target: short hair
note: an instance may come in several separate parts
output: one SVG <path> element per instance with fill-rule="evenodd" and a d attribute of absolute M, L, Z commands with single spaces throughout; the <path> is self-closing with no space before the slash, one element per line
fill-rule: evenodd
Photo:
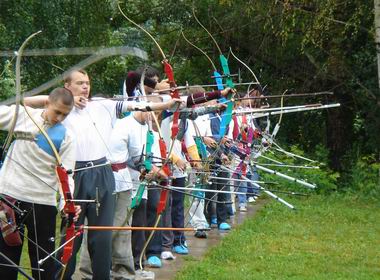
<path fill-rule="evenodd" d="M 60 87 L 58 88 L 53 89 L 49 95 L 49 101 L 53 102 L 51 103 L 56 103 L 59 101 L 63 102 L 61 103 L 67 106 L 73 106 L 74 104 L 74 98 L 71 91 L 65 88 Z"/>
<path fill-rule="evenodd" d="M 88 74 L 84 69 L 78 68 L 79 69 L 74 69 L 70 71 L 65 75 L 64 79 L 64 83 L 71 83 L 72 78 L 72 74 L 75 72 L 79 72 L 83 74 L 84 75 L 88 76 Z"/>
<path fill-rule="evenodd" d="M 156 77 L 160 78 L 160 72 L 155 68 L 151 66 L 141 66 L 135 70 L 139 75 L 143 75 L 142 74 L 146 68 L 145 77 L 152 78 L 155 76 L 158 76 Z"/>

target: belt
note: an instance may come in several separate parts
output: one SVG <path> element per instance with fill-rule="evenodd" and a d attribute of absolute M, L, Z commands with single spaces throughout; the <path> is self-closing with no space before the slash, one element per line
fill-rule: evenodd
<path fill-rule="evenodd" d="M 107 161 L 106 157 L 104 157 L 99 159 L 91 161 L 76 161 L 75 168 L 75 169 L 79 169 L 87 167 L 92 167 L 98 165 L 100 165 L 106 163 Z"/>
<path fill-rule="evenodd" d="M 114 172 L 118 172 L 118 171 L 126 168 L 127 166 L 127 162 L 122 162 L 124 163 L 117 163 L 111 164 L 111 167 Z"/>

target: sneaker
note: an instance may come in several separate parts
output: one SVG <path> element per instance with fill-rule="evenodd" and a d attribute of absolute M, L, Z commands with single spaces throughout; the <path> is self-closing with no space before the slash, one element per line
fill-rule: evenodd
<path fill-rule="evenodd" d="M 247 207 L 245 205 L 241 205 L 239 208 L 239 211 L 242 212 L 247 212 Z"/>
<path fill-rule="evenodd" d="M 219 230 L 230 230 L 231 228 L 231 227 L 228 223 L 224 222 L 219 225 Z"/>
<path fill-rule="evenodd" d="M 197 230 L 194 235 L 196 238 L 200 238 L 204 239 L 207 238 L 207 233 L 203 230 Z"/>
<path fill-rule="evenodd" d="M 186 246 L 182 245 L 175 245 L 173 249 L 175 253 L 185 255 L 187 255 L 189 252 Z"/>
<path fill-rule="evenodd" d="M 155 275 L 154 272 L 150 271 L 142 270 L 136 270 L 135 273 L 135 280 L 153 280 L 155 279 Z"/>
<path fill-rule="evenodd" d="M 175 257 L 172 253 L 171 251 L 163 251 L 161 254 L 161 259 L 166 260 L 174 260 L 175 258 Z"/>
<path fill-rule="evenodd" d="M 217 225 L 217 219 L 218 218 L 215 217 L 211 218 L 211 225 Z"/>
<path fill-rule="evenodd" d="M 256 201 L 254 197 L 249 197 L 248 200 L 249 203 L 252 203 Z"/>
<path fill-rule="evenodd" d="M 156 256 L 152 256 L 148 257 L 148 258 L 146 262 L 146 265 L 153 268 L 160 268 L 162 267 L 162 263 L 160 259 Z"/>

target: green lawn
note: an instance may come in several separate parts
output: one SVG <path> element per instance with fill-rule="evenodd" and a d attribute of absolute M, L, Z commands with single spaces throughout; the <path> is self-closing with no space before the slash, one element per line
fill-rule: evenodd
<path fill-rule="evenodd" d="M 177 274 L 176 280 L 215 279 L 359 279 L 380 279 L 380 203 L 373 202 L 340 196 L 314 196 L 302 200 L 296 199 L 290 199 L 298 208 L 295 212 L 274 201 L 268 204 L 254 217 L 248 219 L 224 239 L 220 245 L 210 250 L 202 261 L 198 262 L 191 258 L 187 258 L 187 266 Z"/>

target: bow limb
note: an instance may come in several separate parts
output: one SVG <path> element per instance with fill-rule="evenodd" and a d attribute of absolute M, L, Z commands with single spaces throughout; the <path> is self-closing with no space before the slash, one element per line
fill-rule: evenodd
<path fill-rule="evenodd" d="M 216 40 L 213 36 L 207 29 L 200 21 L 197 17 L 195 13 L 195 9 L 193 5 L 193 15 L 195 19 L 201 27 L 205 30 L 212 40 L 217 48 L 219 52 L 219 58 L 223 73 L 223 75 L 226 81 L 226 85 L 232 89 L 234 89 L 235 85 L 232 79 L 227 58 L 222 53 L 221 49 Z M 232 100 L 233 94 L 230 93 L 227 97 L 228 102 L 226 103 L 227 107 L 225 111 L 223 112 L 220 126 L 219 137 L 221 139 L 225 136 L 228 127 L 232 119 L 232 112 L 234 105 L 234 101 Z"/>
<path fill-rule="evenodd" d="M 15 106 L 16 104 L 14 117 L 13 117 L 11 126 L 2 149 L 3 156 L 5 156 L 6 152 L 7 152 L 10 145 L 17 121 L 18 117 L 19 110 L 21 102 L 21 60 L 23 52 L 26 46 L 31 39 L 43 31 L 39 31 L 32 34 L 23 42 L 21 46 L 17 52 L 16 65 L 16 93 Z"/>
<path fill-rule="evenodd" d="M 123 16 L 126 19 L 135 26 L 144 32 L 151 39 L 152 39 L 155 44 L 159 50 L 163 59 L 162 63 L 164 67 L 164 71 L 169 81 L 169 82 L 171 89 L 171 97 L 174 98 L 180 98 L 179 93 L 174 77 L 173 69 L 168 60 L 166 56 L 161 47 L 155 38 L 144 28 L 138 24 L 126 15 L 121 8 L 119 3 L 117 3 L 119 11 Z M 180 105 L 178 105 L 174 113 L 173 114 L 173 121 L 171 139 L 172 137 L 172 145 L 169 150 L 169 155 L 173 149 L 175 137 L 177 136 L 179 128 L 178 127 L 179 113 L 179 109 Z"/>
<path fill-rule="evenodd" d="M 230 48 L 230 52 L 232 56 L 248 70 L 254 78 L 255 82 L 261 87 L 259 88 L 262 88 L 261 84 L 257 78 L 257 77 L 252 69 L 244 62 L 236 56 L 232 50 L 231 46 Z"/>
<path fill-rule="evenodd" d="M 117 0 L 117 5 L 120 12 L 123 16 L 125 18 L 131 23 L 136 26 L 136 27 L 140 29 L 152 39 L 159 50 L 163 58 L 163 60 L 166 60 L 166 58 L 165 54 L 160 46 L 156 40 L 148 31 L 131 19 L 124 13 L 120 6 L 120 4 Z"/>
<path fill-rule="evenodd" d="M 214 71 L 217 71 L 217 69 L 214 63 L 208 54 L 189 40 L 185 35 L 181 29 L 181 33 L 186 42 L 202 53 L 202 54 L 206 56 L 212 67 Z"/>

